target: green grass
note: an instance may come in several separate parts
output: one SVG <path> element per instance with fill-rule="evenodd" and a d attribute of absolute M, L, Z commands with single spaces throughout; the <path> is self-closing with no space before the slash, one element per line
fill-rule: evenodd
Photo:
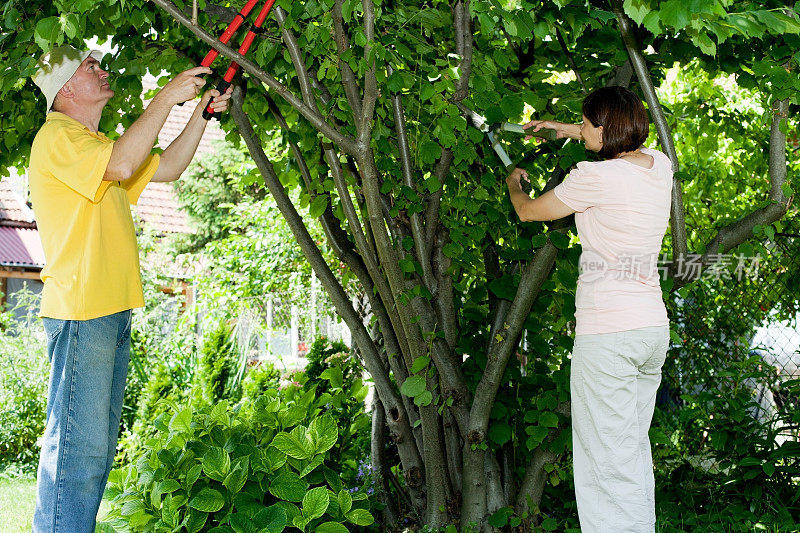
<path fill-rule="evenodd" d="M 0 478 L 0 532 L 7 533 L 30 533 L 31 525 L 35 502 L 35 479 L 28 477 L 21 478 Z M 98 521 L 104 517 L 108 509 L 108 502 L 102 501 L 98 515 Z"/>
<path fill-rule="evenodd" d="M 31 523 L 35 502 L 35 480 L 31 478 L 14 478 L 10 479 L 0 478 L 0 531 L 11 533 L 26 533 L 31 531 Z"/>

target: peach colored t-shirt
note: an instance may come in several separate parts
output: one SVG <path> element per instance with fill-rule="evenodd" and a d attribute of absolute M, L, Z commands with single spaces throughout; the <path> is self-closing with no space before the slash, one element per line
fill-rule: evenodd
<path fill-rule="evenodd" d="M 673 174 L 670 159 L 660 151 L 644 148 L 642 152 L 653 157 L 653 167 L 645 168 L 622 159 L 580 163 L 553 192 L 561 201 L 576 212 L 575 221 L 582 248 L 576 299 L 576 335 L 608 333 L 669 324 L 660 286 L 658 260 L 663 238 L 669 222 Z"/>

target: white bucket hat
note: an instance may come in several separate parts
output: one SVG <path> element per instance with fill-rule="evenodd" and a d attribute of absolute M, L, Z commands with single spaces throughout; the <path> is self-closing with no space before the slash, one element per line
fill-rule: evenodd
<path fill-rule="evenodd" d="M 99 61 L 103 58 L 102 52 L 96 50 L 90 51 L 86 50 L 82 51 L 70 45 L 64 45 L 52 49 L 39 58 L 39 68 L 32 78 L 33 82 L 40 88 L 46 99 L 47 111 L 49 112 L 57 93 L 71 78 L 85 59 L 90 56 Z"/>

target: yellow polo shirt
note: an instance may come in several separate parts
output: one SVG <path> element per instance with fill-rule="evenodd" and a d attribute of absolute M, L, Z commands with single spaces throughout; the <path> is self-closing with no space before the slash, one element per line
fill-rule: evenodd
<path fill-rule="evenodd" d="M 62 113 L 51 112 L 32 143 L 29 171 L 31 198 L 46 261 L 41 277 L 44 283 L 40 316 L 68 320 L 88 320 L 144 305 L 135 232 L 129 204 L 136 204 L 141 193 L 158 168 L 160 156 L 152 154 L 130 179 L 123 182 L 102 181 L 114 143 L 101 133 L 93 133 L 81 123 Z"/>

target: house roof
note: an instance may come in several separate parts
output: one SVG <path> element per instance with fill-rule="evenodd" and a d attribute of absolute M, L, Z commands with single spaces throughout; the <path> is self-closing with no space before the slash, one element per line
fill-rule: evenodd
<path fill-rule="evenodd" d="M 28 228 L 35 228 L 35 221 L 33 216 L 33 212 L 25 203 L 23 197 L 16 192 L 13 187 L 10 178 L 0 180 L 0 226 L 8 226 Z"/>
<path fill-rule="evenodd" d="M 42 268 L 45 262 L 44 255 L 37 229 L 4 226 L 0 226 L 0 266 L 7 267 Z"/>

